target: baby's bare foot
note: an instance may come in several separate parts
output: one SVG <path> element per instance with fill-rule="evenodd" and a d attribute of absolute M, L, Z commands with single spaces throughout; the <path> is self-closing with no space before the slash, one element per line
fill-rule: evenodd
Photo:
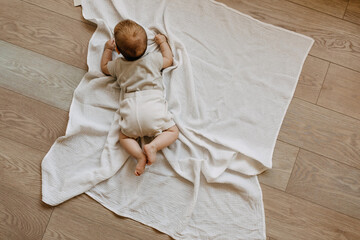
<path fill-rule="evenodd" d="M 137 163 L 136 168 L 134 174 L 137 176 L 139 176 L 144 172 L 146 163 L 146 157 L 144 154 L 141 158 L 137 159 Z"/>
<path fill-rule="evenodd" d="M 148 161 L 148 165 L 150 165 L 154 163 L 156 159 L 156 155 L 157 151 L 156 146 L 149 144 L 148 144 L 144 146 L 144 151 L 146 155 Z"/>

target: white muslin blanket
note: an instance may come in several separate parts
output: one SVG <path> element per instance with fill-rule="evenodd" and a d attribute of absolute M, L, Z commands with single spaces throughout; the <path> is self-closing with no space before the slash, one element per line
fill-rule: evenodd
<path fill-rule="evenodd" d="M 311 38 L 261 22 L 216 2 L 208 0 L 105 0 L 101 1 L 87 0 L 82 2 L 84 18 L 97 24 L 97 28 L 89 43 L 87 62 L 89 70 L 75 91 L 69 114 L 69 120 L 65 136 L 58 138 L 45 157 L 42 163 L 42 195 L 44 203 L 56 205 L 84 192 L 109 209 L 119 215 L 131 218 L 157 229 L 176 239 L 265 239 L 265 220 L 261 189 L 256 175 L 272 166 L 272 155 L 279 130 L 297 83 L 305 59 L 313 43 Z M 133 174 L 136 163 L 120 146 L 118 140 L 119 129 L 118 124 L 119 88 L 114 78 L 102 74 L 100 64 L 105 42 L 113 37 L 112 30 L 119 21 L 128 18 L 134 20 L 146 29 L 149 40 L 148 51 L 159 51 L 153 39 L 157 32 L 166 34 L 174 56 L 174 65 L 164 70 L 163 75 L 169 109 L 180 131 L 178 141 L 158 153 L 156 163 L 146 168 L 145 172 L 140 178 Z"/>

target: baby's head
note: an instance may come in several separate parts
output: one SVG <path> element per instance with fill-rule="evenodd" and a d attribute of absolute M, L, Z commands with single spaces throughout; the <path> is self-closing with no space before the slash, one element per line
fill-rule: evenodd
<path fill-rule="evenodd" d="M 147 36 L 145 30 L 139 25 L 135 22 L 131 20 L 123 20 L 116 25 L 114 29 L 114 33 L 116 46 L 120 53 L 124 56 L 126 60 L 133 61 L 139 59 L 145 52 L 147 48 Z"/>

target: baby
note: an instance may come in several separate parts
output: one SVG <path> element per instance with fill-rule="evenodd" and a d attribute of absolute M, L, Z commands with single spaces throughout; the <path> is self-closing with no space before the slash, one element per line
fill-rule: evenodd
<path fill-rule="evenodd" d="M 122 99 L 120 103 L 119 112 L 121 118 L 119 122 L 121 130 L 119 134 L 120 143 L 125 150 L 137 160 L 135 175 L 140 176 L 144 171 L 146 163 L 150 165 L 154 163 L 156 159 L 156 152 L 172 144 L 178 137 L 179 131 L 167 109 L 167 103 L 164 97 L 161 70 L 171 66 L 173 62 L 172 52 L 165 36 L 161 34 L 155 35 L 155 42 L 159 45 L 161 53 L 155 52 L 145 54 L 147 47 L 147 35 L 144 29 L 134 21 L 129 20 L 125 20 L 120 22 L 115 26 L 114 31 L 115 40 L 107 40 L 101 61 L 101 69 L 104 74 L 116 77 L 122 92 Z M 144 145 L 142 150 L 136 139 L 143 136 L 156 137 L 148 144 Z M 114 49 L 123 56 L 112 61 L 112 52 Z"/>

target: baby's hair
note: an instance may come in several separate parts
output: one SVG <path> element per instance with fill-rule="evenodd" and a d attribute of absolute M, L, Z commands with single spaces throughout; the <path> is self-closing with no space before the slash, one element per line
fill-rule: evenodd
<path fill-rule="evenodd" d="M 131 20 L 127 19 L 120 22 L 115 26 L 114 31 L 115 40 L 116 46 L 120 52 L 126 60 L 133 61 L 138 59 L 143 56 L 147 48 L 147 36 L 144 28 L 135 22 Z"/>

